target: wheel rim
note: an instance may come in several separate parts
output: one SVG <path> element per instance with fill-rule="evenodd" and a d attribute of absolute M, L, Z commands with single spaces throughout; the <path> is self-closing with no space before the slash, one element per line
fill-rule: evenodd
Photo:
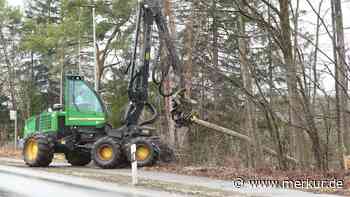
<path fill-rule="evenodd" d="M 151 152 L 149 148 L 147 146 L 143 145 L 139 145 L 137 148 L 136 153 L 136 159 L 139 161 L 143 161 L 145 160 L 150 156 Z"/>
<path fill-rule="evenodd" d="M 38 144 L 35 139 L 30 139 L 27 144 L 26 149 L 26 155 L 28 160 L 33 161 L 37 158 L 38 150 Z"/>
<path fill-rule="evenodd" d="M 112 147 L 108 146 L 103 146 L 99 149 L 98 154 L 98 155 L 100 159 L 105 161 L 110 160 L 112 159 L 113 155 L 113 151 Z"/>

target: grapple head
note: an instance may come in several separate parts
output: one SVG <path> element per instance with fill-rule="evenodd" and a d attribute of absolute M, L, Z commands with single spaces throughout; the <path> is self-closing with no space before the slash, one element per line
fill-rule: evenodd
<path fill-rule="evenodd" d="M 172 118 L 175 122 L 177 127 L 186 127 L 190 125 L 192 121 L 192 119 L 196 114 L 196 112 L 193 112 L 193 105 L 197 104 L 198 103 L 194 100 L 186 96 L 185 92 L 186 90 L 185 89 L 181 89 L 174 94 L 172 101 L 172 108 L 171 112 Z"/>

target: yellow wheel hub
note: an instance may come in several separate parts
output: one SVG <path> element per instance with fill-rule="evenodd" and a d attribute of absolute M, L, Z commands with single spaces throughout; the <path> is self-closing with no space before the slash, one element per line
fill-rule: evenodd
<path fill-rule="evenodd" d="M 38 150 L 38 144 L 35 139 L 30 139 L 27 143 L 25 150 L 25 153 L 28 160 L 33 161 L 37 158 Z"/>
<path fill-rule="evenodd" d="M 136 153 L 136 159 L 139 161 L 143 161 L 145 160 L 150 156 L 151 152 L 148 147 L 147 147 L 143 145 L 139 145 L 137 148 Z"/>
<path fill-rule="evenodd" d="M 99 158 L 102 160 L 107 161 L 113 158 L 113 151 L 112 147 L 108 146 L 104 146 L 100 148 L 98 154 Z"/>

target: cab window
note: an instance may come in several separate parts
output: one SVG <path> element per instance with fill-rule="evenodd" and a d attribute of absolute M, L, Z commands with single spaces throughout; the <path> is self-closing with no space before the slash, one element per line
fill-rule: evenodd
<path fill-rule="evenodd" d="M 70 108 L 72 108 L 79 112 L 103 112 L 103 109 L 101 105 L 100 101 L 92 89 L 89 88 L 89 87 L 84 81 L 80 80 L 69 80 L 69 102 Z"/>

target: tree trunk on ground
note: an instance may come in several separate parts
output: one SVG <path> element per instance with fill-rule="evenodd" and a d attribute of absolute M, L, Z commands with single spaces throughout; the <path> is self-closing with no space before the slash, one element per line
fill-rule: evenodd
<path fill-rule="evenodd" d="M 215 132 L 220 132 L 237 138 L 248 143 L 252 144 L 254 141 L 253 139 L 248 136 L 241 134 L 241 132 L 233 131 L 235 130 L 228 129 L 212 123 L 196 118 L 193 118 L 192 121 L 197 124 L 205 127 L 208 128 L 215 130 Z M 263 151 L 273 156 L 280 157 L 281 157 L 281 155 L 281 154 L 266 146 L 261 146 L 261 152 L 263 152 Z M 286 160 L 295 164 L 298 162 L 296 159 L 287 155 L 283 155 L 282 157 Z"/>

